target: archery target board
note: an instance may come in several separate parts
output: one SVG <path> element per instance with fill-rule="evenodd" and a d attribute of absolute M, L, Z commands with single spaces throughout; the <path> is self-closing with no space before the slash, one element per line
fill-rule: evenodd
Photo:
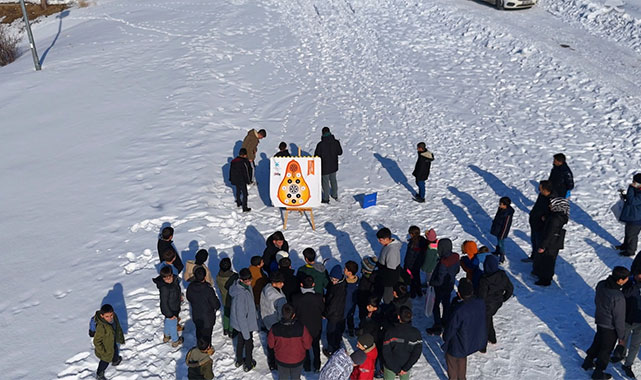
<path fill-rule="evenodd" d="M 305 208 L 321 206 L 321 161 L 320 157 L 272 157 L 270 161 L 270 199 L 275 207 L 298 208 L 297 207 Z"/>

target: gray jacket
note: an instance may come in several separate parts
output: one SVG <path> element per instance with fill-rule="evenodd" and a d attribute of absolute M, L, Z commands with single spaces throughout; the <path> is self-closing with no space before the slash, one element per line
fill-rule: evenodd
<path fill-rule="evenodd" d="M 389 245 L 382 247 L 379 257 L 379 264 L 385 266 L 389 269 L 394 270 L 401 264 L 401 251 L 402 243 L 397 240 L 393 240 Z"/>
<path fill-rule="evenodd" d="M 258 327 L 256 311 L 256 307 L 254 301 L 254 297 L 251 288 L 247 287 L 238 280 L 229 288 L 229 295 L 232 300 L 231 304 L 230 321 L 231 327 L 240 332 L 245 340 L 249 339 L 252 331 L 258 331 Z"/>
<path fill-rule="evenodd" d="M 625 329 L 626 301 L 620 287 L 610 275 L 608 278 L 599 282 L 596 288 L 595 302 L 596 306 L 595 319 L 596 325 L 604 328 L 616 330 L 618 339 L 624 339 Z"/>
<path fill-rule="evenodd" d="M 260 309 L 263 322 L 268 331 L 275 324 L 279 322 L 281 317 L 281 310 L 283 305 L 287 302 L 282 290 L 274 287 L 270 284 L 269 284 L 263 288 L 260 300 Z"/>

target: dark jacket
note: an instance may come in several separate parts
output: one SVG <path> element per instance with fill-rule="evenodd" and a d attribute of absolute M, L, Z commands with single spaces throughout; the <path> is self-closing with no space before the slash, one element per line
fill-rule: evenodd
<path fill-rule="evenodd" d="M 331 134 L 321 136 L 321 141 L 317 144 L 314 155 L 321 158 L 321 168 L 322 166 L 321 175 L 328 175 L 338 171 L 338 156 L 342 155 L 343 151 L 340 142 Z"/>
<path fill-rule="evenodd" d="M 161 275 L 152 280 L 156 285 L 160 293 L 160 305 L 161 313 L 167 318 L 178 317 L 180 311 L 181 297 L 180 281 L 178 276 L 174 276 L 173 282 L 168 284 L 163 279 Z"/>
<path fill-rule="evenodd" d="M 282 290 L 285 295 L 287 302 L 291 303 L 295 294 L 300 293 L 300 284 L 294 273 L 294 271 L 290 268 L 279 268 L 278 271 L 282 273 L 284 277 L 284 285 Z"/>
<path fill-rule="evenodd" d="M 190 304 L 192 318 L 197 329 L 206 328 L 210 328 L 214 326 L 216 318 L 216 311 L 220 309 L 221 305 L 219 300 L 213 288 L 206 282 L 191 282 L 187 288 L 186 296 Z"/>
<path fill-rule="evenodd" d="M 487 341 L 487 333 L 484 316 L 486 311 L 486 307 L 484 301 L 479 298 L 472 297 L 470 299 L 453 304 L 443 337 L 444 342 L 443 349 L 448 354 L 457 358 L 463 358 L 486 347 Z"/>
<path fill-rule="evenodd" d="M 511 227 L 514 210 L 511 206 L 507 206 L 505 209 L 499 208 L 498 209 L 492 223 L 491 229 L 490 233 L 494 236 L 496 236 L 499 241 L 506 238 L 509 232 Z"/>
<path fill-rule="evenodd" d="M 248 184 L 252 182 L 252 173 L 253 169 L 248 159 L 241 157 L 236 157 L 231 161 L 229 179 L 232 185 L 244 185 Z"/>
<path fill-rule="evenodd" d="M 498 269 L 498 259 L 493 255 L 487 257 L 484 263 L 484 272 L 479 282 L 478 294 L 480 298 L 484 300 L 486 305 L 487 311 L 497 311 L 502 305 L 506 301 L 513 295 L 513 285 L 504 271 Z"/>
<path fill-rule="evenodd" d="M 561 212 L 551 212 L 546 218 L 543 231 L 543 237 L 540 246 L 540 248 L 544 249 L 546 253 L 557 253 L 563 245 L 564 236 L 563 227 L 568 221 L 568 215 Z"/>
<path fill-rule="evenodd" d="M 327 320 L 333 322 L 344 320 L 344 316 L 347 287 L 344 279 L 336 284 L 330 283 L 327 289 L 324 315 Z"/>
<path fill-rule="evenodd" d="M 456 278 L 456 276 L 460 270 L 459 254 L 452 252 L 452 243 L 450 239 L 445 238 L 438 241 L 438 251 L 440 259 L 434 271 L 430 280 L 430 285 L 434 286 L 436 292 L 440 294 L 448 294 L 452 292 Z"/>
<path fill-rule="evenodd" d="M 306 352 L 311 348 L 312 338 L 307 328 L 299 320 L 283 320 L 273 325 L 268 334 L 268 346 L 274 350 L 275 359 L 277 364 L 284 367 L 296 367 L 302 364 L 305 358 Z"/>
<path fill-rule="evenodd" d="M 428 246 L 428 242 L 423 236 L 419 236 L 419 239 L 415 242 L 410 239 L 408 242 L 406 253 L 404 260 L 404 269 L 409 269 L 413 271 L 419 271 L 423 264 Z"/>
<path fill-rule="evenodd" d="M 287 149 L 286 150 L 277 152 L 274 156 L 275 157 L 290 157 L 291 155 Z"/>
<path fill-rule="evenodd" d="M 639 189 L 629 186 L 625 198 L 625 202 L 621 213 L 620 220 L 624 222 L 634 224 L 636 225 L 641 224 L 641 189 Z"/>
<path fill-rule="evenodd" d="M 179 254 L 173 245 L 173 241 L 169 241 L 161 239 L 159 239 L 157 244 L 157 248 L 160 262 L 162 262 L 161 254 L 169 249 L 173 250 L 176 254 L 176 258 L 173 265 L 180 274 L 183 271 L 184 267 Z"/>
<path fill-rule="evenodd" d="M 322 329 L 322 316 L 325 309 L 325 306 L 322 295 L 315 293 L 315 292 L 303 289 L 303 293 L 294 294 L 292 303 L 296 311 L 296 318 L 306 327 L 313 338 L 320 337 Z"/>
<path fill-rule="evenodd" d="M 314 280 L 315 285 L 314 287 L 314 291 L 319 294 L 323 294 L 325 289 L 329 283 L 329 277 L 328 273 L 323 264 L 319 262 L 315 262 L 315 263 L 311 265 L 307 264 L 299 268 L 296 276 L 300 284 L 306 276 L 311 276 Z"/>
<path fill-rule="evenodd" d="M 188 370 L 188 380 L 210 380 L 214 378 L 213 369 L 213 362 L 210 356 L 205 352 L 200 351 L 196 346 L 187 353 L 185 360 Z"/>
<path fill-rule="evenodd" d="M 383 311 L 387 325 L 387 326 L 391 326 L 395 325 L 398 321 L 398 317 L 401 307 L 405 306 L 412 309 L 412 302 L 409 293 L 401 297 L 396 297 L 388 304 L 379 306 Z"/>
<path fill-rule="evenodd" d="M 418 181 L 423 181 L 427 180 L 430 173 L 431 163 L 434 159 L 433 153 L 426 151 L 419 154 L 415 166 L 414 170 L 412 174 L 416 179 Z"/>
<path fill-rule="evenodd" d="M 377 265 L 382 281 L 384 287 L 393 287 L 400 279 L 402 270 L 401 266 L 401 251 L 402 243 L 395 239 L 387 245 L 382 247 L 378 257 L 378 261 Z"/>
<path fill-rule="evenodd" d="M 216 282 L 221 295 L 222 304 L 226 307 L 231 307 L 231 298 L 228 293 L 230 288 L 234 281 L 238 279 L 238 274 L 231 270 L 226 271 L 219 271 L 219 272 L 216 278 Z"/>
<path fill-rule="evenodd" d="M 549 206 L 549 202 L 550 198 L 540 193 L 539 193 L 536 201 L 529 213 L 529 223 L 532 229 L 536 231 L 541 231 L 544 226 L 544 218 L 550 213 Z"/>
<path fill-rule="evenodd" d="M 357 276 L 355 282 L 350 282 L 345 276 L 346 290 L 346 297 L 345 306 L 344 317 L 347 318 L 347 316 L 350 311 L 354 311 L 357 304 L 359 280 Z"/>
<path fill-rule="evenodd" d="M 561 165 L 557 166 L 553 165 L 553 167 L 551 171 L 548 179 L 553 189 L 553 193 L 554 193 L 561 197 L 565 197 L 566 193 L 574 188 L 573 174 L 566 162 Z"/>
<path fill-rule="evenodd" d="M 359 280 L 357 295 L 357 303 L 360 310 L 366 310 L 366 307 L 369 301 L 370 297 L 375 296 L 381 297 L 383 292 L 382 283 L 376 278 L 379 276 L 379 272 L 375 270 L 375 271 L 368 275 L 363 274 Z"/>
<path fill-rule="evenodd" d="M 114 311 L 114 320 L 112 324 L 109 323 L 100 316 L 100 311 L 97 311 L 94 316 L 94 320 L 96 324 L 95 334 L 93 340 L 96 355 L 99 359 L 110 363 L 113 360 L 115 351 L 115 343 L 125 344 L 123 331 L 120 324 L 117 316 Z"/>
<path fill-rule="evenodd" d="M 384 314 L 380 311 L 375 311 L 370 318 L 367 314 L 361 322 L 360 320 L 360 326 L 358 332 L 358 336 L 366 334 L 370 334 L 374 338 L 374 342 L 382 349 L 383 340 L 384 336 L 384 332 L 383 328 L 386 323 Z"/>
<path fill-rule="evenodd" d="M 596 287 L 595 302 L 596 307 L 595 316 L 595 324 L 603 328 L 616 330 L 617 339 L 623 339 L 625 331 L 626 305 L 625 297 L 620 287 L 616 282 L 613 277 L 609 276 L 608 278 L 599 282 Z"/>
<path fill-rule="evenodd" d="M 641 282 L 636 281 L 633 276 L 623 287 L 623 293 L 626 300 L 626 316 L 625 321 L 629 324 L 637 323 L 641 323 Z"/>
<path fill-rule="evenodd" d="M 420 331 L 408 323 L 400 323 L 387 330 L 384 336 L 383 349 L 383 358 L 384 366 L 396 374 L 399 374 L 401 370 L 408 372 L 420 357 L 422 350 L 422 340 Z"/>
<path fill-rule="evenodd" d="M 278 263 L 275 258 L 277 253 L 282 250 L 283 251 L 289 252 L 289 246 L 287 241 L 285 240 L 281 248 L 280 249 L 275 246 L 273 242 L 273 235 L 270 235 L 266 241 L 266 248 L 264 249 L 262 257 L 264 265 L 263 268 L 270 274 L 274 271 L 278 269 Z"/>

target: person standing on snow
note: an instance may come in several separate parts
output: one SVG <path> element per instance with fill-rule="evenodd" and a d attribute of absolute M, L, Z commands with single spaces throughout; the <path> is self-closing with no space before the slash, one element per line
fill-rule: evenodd
<path fill-rule="evenodd" d="M 553 193 L 560 197 L 567 198 L 570 196 L 570 192 L 574 187 L 573 173 L 567 164 L 565 155 L 562 153 L 558 153 L 553 156 L 553 167 L 550 173 L 548 180 L 551 184 Z"/>
<path fill-rule="evenodd" d="M 625 236 L 623 244 L 616 247 L 622 251 L 620 254 L 624 256 L 632 256 L 635 254 L 638 244 L 638 237 L 641 230 L 641 173 L 638 173 L 633 176 L 633 182 L 629 186 L 626 194 L 624 198 L 625 202 L 621 213 L 620 220 L 625 223 Z"/>
<path fill-rule="evenodd" d="M 505 251 L 504 244 L 511 227 L 514 210 L 511 206 L 511 199 L 506 196 L 500 198 L 498 209 L 493 220 L 490 233 L 497 238 L 496 253 L 499 257 L 499 262 L 502 263 L 505 261 Z"/>
<path fill-rule="evenodd" d="M 342 155 L 343 151 L 340 142 L 331 133 L 329 127 L 323 127 L 321 141 L 317 144 L 314 155 L 321 158 L 321 170 L 322 192 L 322 203 L 329 203 L 329 196 L 338 201 L 336 174 L 338 170 L 338 156 Z"/>
<path fill-rule="evenodd" d="M 392 234 L 389 228 L 383 226 L 376 234 L 379 243 L 383 246 L 379 254 L 378 261 L 378 265 L 383 285 L 383 302 L 388 305 L 393 299 L 393 286 L 399 281 L 400 275 L 400 270 L 401 256 L 400 252 L 402 244 L 399 241 L 392 238 Z"/>
<path fill-rule="evenodd" d="M 418 202 L 421 203 L 425 202 L 425 188 L 426 182 L 429 176 L 431 167 L 431 163 L 434 159 L 433 154 L 426 149 L 426 145 L 423 141 L 417 144 L 417 148 L 418 156 L 413 173 L 412 174 L 416 179 L 416 183 L 418 188 L 418 192 L 413 199 Z"/>
<path fill-rule="evenodd" d="M 542 180 L 539 184 L 539 193 L 536 201 L 529 213 L 529 222 L 531 230 L 531 241 L 532 251 L 530 256 L 521 260 L 523 262 L 532 262 L 539 247 L 542 237 L 545 217 L 549 214 L 549 206 L 551 190 L 551 187 L 548 180 Z"/>
<path fill-rule="evenodd" d="M 487 341 L 493 344 L 497 343 L 496 334 L 493 323 L 493 317 L 505 302 L 512 296 L 514 287 L 512 283 L 504 271 L 499 269 L 498 260 L 495 256 L 491 255 L 486 258 L 484 262 L 484 273 L 479 281 L 478 296 L 485 301 L 486 314 Z"/>
<path fill-rule="evenodd" d="M 229 179 L 231 184 L 236 187 L 236 191 L 235 198 L 237 207 L 242 207 L 243 212 L 248 212 L 252 210 L 247 206 L 248 196 L 247 185 L 252 183 L 253 168 L 247 158 L 248 154 L 246 148 L 241 148 L 237 157 L 231 161 Z"/>
<path fill-rule="evenodd" d="M 534 261 L 533 273 L 540 278 L 535 284 L 541 286 L 550 286 L 553 278 L 555 270 L 555 264 L 559 251 L 564 246 L 565 231 L 562 227 L 569 221 L 569 204 L 568 200 L 561 197 L 551 199 L 549 207 L 551 213 L 546 217 L 543 232 L 543 236 Z"/>
<path fill-rule="evenodd" d="M 264 128 L 257 131 L 255 129 L 251 129 L 247 134 L 242 143 L 241 149 L 244 148 L 247 153 L 247 158 L 251 165 L 252 169 L 252 173 L 255 173 L 255 160 L 257 152 L 257 147 L 261 139 L 265 138 L 267 134 Z M 252 175 L 248 184 L 253 184 L 255 178 Z"/>

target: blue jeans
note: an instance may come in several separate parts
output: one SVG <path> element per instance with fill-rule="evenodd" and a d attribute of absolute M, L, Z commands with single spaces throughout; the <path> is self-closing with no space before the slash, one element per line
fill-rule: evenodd
<path fill-rule="evenodd" d="M 418 187 L 418 197 L 421 198 L 425 198 L 425 191 L 426 181 L 418 181 L 417 179 L 416 183 Z"/>
<path fill-rule="evenodd" d="M 505 239 L 499 239 L 497 243 L 497 252 L 501 257 L 505 257 L 505 252 L 504 245 Z"/>
<path fill-rule="evenodd" d="M 338 198 L 337 191 L 337 187 L 336 172 L 330 174 L 321 176 L 322 194 L 322 201 L 329 201 L 330 194 L 332 198 L 336 199 Z"/>
<path fill-rule="evenodd" d="M 177 318 L 173 319 L 165 318 L 164 323 L 164 335 L 170 336 L 172 341 L 175 342 L 178 340 L 177 323 L 178 322 Z"/>

